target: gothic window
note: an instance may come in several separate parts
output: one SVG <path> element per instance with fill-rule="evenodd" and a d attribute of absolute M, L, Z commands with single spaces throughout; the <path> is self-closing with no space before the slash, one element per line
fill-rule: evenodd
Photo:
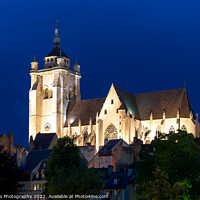
<path fill-rule="evenodd" d="M 110 140 L 114 139 L 118 139 L 118 135 L 117 130 L 114 125 L 112 125 L 112 124 L 108 126 L 105 132 L 105 139 Z"/>
<path fill-rule="evenodd" d="M 181 129 L 183 131 L 187 131 L 187 129 L 185 125 L 183 125 Z"/>
<path fill-rule="evenodd" d="M 174 125 L 172 125 L 169 130 L 169 132 L 175 132 L 175 130 L 173 126 Z"/>
<path fill-rule="evenodd" d="M 44 178 L 45 177 L 44 173 L 44 170 L 42 170 L 41 173 L 41 177 Z"/>
<path fill-rule="evenodd" d="M 161 133 L 161 126 L 158 126 L 156 130 L 156 137 L 158 137 Z"/>
<path fill-rule="evenodd" d="M 48 88 L 46 88 L 45 91 L 45 96 L 44 94 L 45 97 L 43 98 L 47 99 L 48 97 Z"/>
<path fill-rule="evenodd" d="M 35 177 L 36 179 L 39 178 L 39 174 L 38 170 L 35 174 Z"/>
<path fill-rule="evenodd" d="M 111 104 L 114 104 L 114 100 L 112 98 L 111 100 Z"/>
<path fill-rule="evenodd" d="M 52 98 L 52 91 L 50 89 L 48 92 L 48 98 Z"/>
<path fill-rule="evenodd" d="M 107 114 L 107 110 L 105 108 L 104 113 L 105 114 Z"/>

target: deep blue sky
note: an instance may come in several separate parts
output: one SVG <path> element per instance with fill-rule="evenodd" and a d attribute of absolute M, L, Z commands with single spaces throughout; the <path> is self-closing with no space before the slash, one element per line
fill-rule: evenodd
<path fill-rule="evenodd" d="M 50 0 L 0 0 L 0 61 L 0 92 L 1 96 L 0 101 L 0 133 L 14 132 L 14 145 L 21 144 L 27 146 L 28 140 L 28 109 L 30 82 L 30 63 L 33 59 L 34 53 L 41 69 L 43 64 L 43 58 L 49 53 L 53 46 L 52 40 L 54 36 L 55 22 L 57 18 L 59 21 L 59 33 L 61 40 L 61 47 L 71 60 L 71 64 L 74 64 L 76 56 L 81 67 L 81 91 L 83 99 L 102 97 L 106 96 L 112 83 L 117 86 L 132 93 L 139 93 L 171 89 L 180 88 L 184 87 L 184 81 L 186 81 L 188 94 L 194 111 L 200 113 L 200 96 L 199 85 L 200 63 L 200 0 L 194 0 L 120 0 L 58 0 L 54 1 Z"/>

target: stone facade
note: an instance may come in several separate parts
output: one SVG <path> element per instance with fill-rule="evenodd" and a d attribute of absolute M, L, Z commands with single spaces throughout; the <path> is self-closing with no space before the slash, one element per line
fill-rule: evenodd
<path fill-rule="evenodd" d="M 54 37 L 54 48 L 44 59 L 44 69 L 38 70 L 38 63 L 34 60 L 31 64 L 31 69 L 30 73 L 31 77 L 31 87 L 29 93 L 29 139 L 31 136 L 35 138 L 37 133 L 52 133 L 56 132 L 59 138 L 64 136 L 64 131 L 63 129 L 66 118 L 66 111 L 69 101 L 74 100 L 80 100 L 80 78 L 81 78 L 79 65 L 75 65 L 73 71 L 70 70 L 70 60 L 64 53 L 60 48 L 59 40 L 55 40 L 59 36 Z"/>

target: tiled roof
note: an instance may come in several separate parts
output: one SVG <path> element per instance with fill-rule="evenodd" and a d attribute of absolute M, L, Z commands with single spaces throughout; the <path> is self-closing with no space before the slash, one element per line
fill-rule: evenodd
<path fill-rule="evenodd" d="M 56 136 L 57 138 L 56 133 L 38 133 L 36 136 L 36 137 L 34 141 L 34 150 L 38 150 L 42 148 L 43 149 L 48 149 L 52 141 L 55 136 Z"/>
<path fill-rule="evenodd" d="M 81 125 L 88 125 L 91 117 L 92 121 L 92 125 L 96 123 L 96 116 L 97 112 L 99 113 L 102 107 L 105 100 L 105 98 L 100 98 L 98 99 L 93 99 L 85 100 L 73 101 L 69 102 L 68 108 L 67 109 L 67 113 L 65 127 L 69 126 L 68 125 L 68 120 L 71 121 L 71 126 L 78 126 L 79 118 L 81 121 Z"/>
<path fill-rule="evenodd" d="M 27 163 L 23 168 L 24 172 L 27 173 L 31 173 L 34 168 L 37 167 L 37 166 L 41 161 L 46 160 L 48 159 L 52 151 L 53 150 L 32 150 L 34 151 L 30 151 L 27 158 Z"/>
<path fill-rule="evenodd" d="M 130 181 L 132 179 L 132 175 L 128 176 L 127 173 L 128 172 L 113 172 L 109 177 L 103 189 L 124 189 Z M 118 179 L 119 180 L 117 184 L 114 184 L 114 179 Z"/>
<path fill-rule="evenodd" d="M 112 149 L 120 142 L 124 140 L 121 139 L 118 139 L 114 140 L 109 140 L 107 144 L 102 147 L 99 151 L 99 156 L 111 156 L 112 154 Z"/>
<path fill-rule="evenodd" d="M 164 109 L 166 113 L 166 118 L 176 118 L 177 116 L 177 110 L 180 109 L 180 117 L 182 117 L 189 118 L 191 110 L 193 113 L 192 108 L 185 88 L 181 89 L 177 89 L 169 90 L 154 92 L 147 93 L 137 94 L 134 95 L 125 91 L 115 87 L 115 88 L 120 99 L 125 106 L 127 110 L 129 110 L 131 114 L 133 112 L 136 118 L 138 119 L 145 120 L 149 120 L 150 118 L 150 114 L 152 111 L 153 119 L 158 119 L 162 118 Z"/>
<path fill-rule="evenodd" d="M 52 49 L 52 50 L 47 56 L 47 57 L 51 56 L 62 56 L 68 58 L 66 54 L 64 53 L 60 47 L 56 46 L 56 47 Z M 61 52 L 61 55 L 60 54 Z"/>

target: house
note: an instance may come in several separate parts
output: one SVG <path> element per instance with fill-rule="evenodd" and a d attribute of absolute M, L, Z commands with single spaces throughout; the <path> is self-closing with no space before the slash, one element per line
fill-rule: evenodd
<path fill-rule="evenodd" d="M 101 168 L 106 168 L 110 165 L 112 165 L 114 168 L 115 171 L 117 167 L 121 165 L 128 165 L 132 163 L 133 161 L 132 148 L 122 139 L 117 139 L 115 140 L 110 140 L 102 147 L 100 149 L 94 157 L 88 164 L 88 167 Z"/>
<path fill-rule="evenodd" d="M 134 200 L 135 198 L 135 186 L 134 181 L 136 176 L 133 170 L 134 169 L 126 169 L 128 170 L 120 171 L 120 170 L 111 173 L 104 186 L 103 189 L 104 194 L 108 195 L 110 199 L 111 200 Z"/>

